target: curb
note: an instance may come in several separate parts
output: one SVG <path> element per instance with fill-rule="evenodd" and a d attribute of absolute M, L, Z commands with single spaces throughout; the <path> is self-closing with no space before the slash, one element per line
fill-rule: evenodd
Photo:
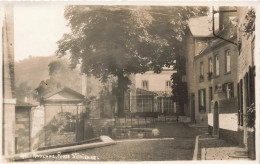
<path fill-rule="evenodd" d="M 198 154 L 198 144 L 199 136 L 200 135 L 196 136 L 195 144 L 193 156 L 193 160 L 198 160 L 198 156 L 197 158 Z"/>
<path fill-rule="evenodd" d="M 16 154 L 9 156 L 3 157 L 8 161 L 13 161 L 18 160 L 31 159 L 36 157 L 37 156 L 45 155 L 49 155 L 57 153 L 63 153 L 75 151 L 82 150 L 86 149 L 95 148 L 112 145 L 116 144 L 116 141 L 112 140 L 110 137 L 106 136 L 100 136 L 100 138 L 102 141 L 103 142 L 85 144 L 73 146 L 69 146 L 60 148 L 57 148 L 45 150 L 30 152 L 26 153 Z"/>

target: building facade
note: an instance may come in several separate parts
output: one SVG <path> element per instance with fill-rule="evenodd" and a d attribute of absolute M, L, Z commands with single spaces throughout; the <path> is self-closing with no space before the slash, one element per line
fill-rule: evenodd
<path fill-rule="evenodd" d="M 1 33 L 2 39 L 2 46 L 1 46 L 3 54 L 2 59 L 3 77 L 2 81 L 3 89 L 3 109 L 2 118 L 3 122 L 2 137 L 3 135 L 2 142 L 3 140 L 2 145 L 3 155 L 10 155 L 15 154 L 15 106 L 16 102 L 14 90 L 14 54 L 14 21 L 13 19 L 14 15 L 13 10 L 13 6 L 9 5 L 2 5 L 4 6 L 0 6 L 1 17 L 0 18 Z"/>
<path fill-rule="evenodd" d="M 189 108 L 192 119 L 198 123 L 208 123 L 209 134 L 236 144 L 244 146 L 250 158 L 255 159 L 255 133 L 254 129 L 255 111 L 255 80 L 254 43 L 254 31 L 247 35 L 243 31 L 249 20 L 248 12 L 252 15 L 252 8 L 246 7 L 219 7 L 219 18 L 214 21 L 218 22 L 218 30 L 215 26 L 215 34 L 221 38 L 213 37 L 212 32 L 213 28 L 208 29 L 208 24 L 201 18 L 193 18 L 189 24 L 189 28 L 185 40 L 187 45 L 186 54 L 186 64 L 189 100 Z M 193 27 L 194 21 L 201 25 L 203 24 L 207 28 L 199 27 Z M 224 15 L 221 11 L 227 11 Z"/>
<path fill-rule="evenodd" d="M 130 101 L 129 105 L 129 109 L 132 113 L 139 112 L 155 112 L 159 114 L 168 115 L 176 115 L 178 106 L 177 103 L 172 100 L 171 95 L 171 90 L 172 92 L 171 85 L 172 87 L 171 75 L 177 72 L 171 68 L 164 68 L 162 72 L 158 74 L 153 72 L 154 71 L 148 71 L 143 74 L 141 74 L 131 75 L 130 78 L 132 82 L 132 85 L 130 86 L 129 95 Z"/>

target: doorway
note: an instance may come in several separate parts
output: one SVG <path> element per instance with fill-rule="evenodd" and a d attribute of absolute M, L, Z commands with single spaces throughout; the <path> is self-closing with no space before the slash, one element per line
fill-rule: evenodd
<path fill-rule="evenodd" d="M 219 107 L 218 102 L 215 102 L 214 107 L 213 122 L 213 134 L 214 136 L 218 136 L 219 134 Z"/>

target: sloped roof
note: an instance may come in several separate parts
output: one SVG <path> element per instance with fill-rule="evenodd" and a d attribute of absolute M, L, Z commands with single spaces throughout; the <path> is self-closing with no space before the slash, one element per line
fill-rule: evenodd
<path fill-rule="evenodd" d="M 70 94 L 75 96 L 77 99 L 82 99 L 82 101 L 85 97 L 85 96 L 78 92 L 71 89 L 67 87 L 63 87 L 63 88 L 56 90 L 47 94 L 42 97 L 45 99 L 47 99 L 55 95 L 60 93 L 61 92 L 66 92 Z"/>
<path fill-rule="evenodd" d="M 171 91 L 154 91 L 157 95 L 159 97 L 171 97 Z"/>
<path fill-rule="evenodd" d="M 145 90 L 145 89 L 138 88 L 136 89 L 137 95 L 156 95 L 156 93 L 152 91 Z"/>
<path fill-rule="evenodd" d="M 191 32 L 194 38 L 195 37 L 213 37 L 212 26 L 212 17 L 208 16 L 201 16 L 199 17 L 193 17 L 189 19 L 188 25 Z M 219 22 L 217 17 L 215 17 L 215 31 L 218 31 L 219 27 Z"/>

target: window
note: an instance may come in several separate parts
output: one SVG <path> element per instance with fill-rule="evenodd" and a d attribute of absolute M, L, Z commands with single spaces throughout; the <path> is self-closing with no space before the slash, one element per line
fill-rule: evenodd
<path fill-rule="evenodd" d="M 209 87 L 209 100 L 212 101 L 213 99 L 213 88 L 211 87 Z"/>
<path fill-rule="evenodd" d="M 215 58 L 215 75 L 218 76 L 219 76 L 219 55 L 216 55 Z"/>
<path fill-rule="evenodd" d="M 204 73 L 204 66 L 202 61 L 200 64 L 200 75 L 202 75 L 203 77 Z"/>
<path fill-rule="evenodd" d="M 171 88 L 171 81 L 169 80 L 167 81 L 166 82 L 166 90 L 170 90 Z"/>
<path fill-rule="evenodd" d="M 199 95 L 199 112 L 206 112 L 206 100 L 205 102 L 206 96 L 205 89 L 201 89 L 201 91 L 200 89 L 198 93 Z"/>
<path fill-rule="evenodd" d="M 210 58 L 208 59 L 209 67 L 208 69 L 211 74 L 213 71 L 213 65 L 212 58 Z"/>
<path fill-rule="evenodd" d="M 225 61 L 226 65 L 225 67 L 226 69 L 226 73 L 230 72 L 231 70 L 231 64 L 230 55 L 230 51 L 228 50 L 226 51 L 225 52 L 225 57 L 226 61 L 225 59 L 226 63 Z"/>
<path fill-rule="evenodd" d="M 224 84 L 223 85 L 223 89 L 225 93 L 226 98 L 229 99 L 234 97 L 234 88 L 233 83 L 226 83 Z"/>
<path fill-rule="evenodd" d="M 147 80 L 143 80 L 145 81 L 142 81 L 142 89 L 149 90 L 149 84 Z"/>

